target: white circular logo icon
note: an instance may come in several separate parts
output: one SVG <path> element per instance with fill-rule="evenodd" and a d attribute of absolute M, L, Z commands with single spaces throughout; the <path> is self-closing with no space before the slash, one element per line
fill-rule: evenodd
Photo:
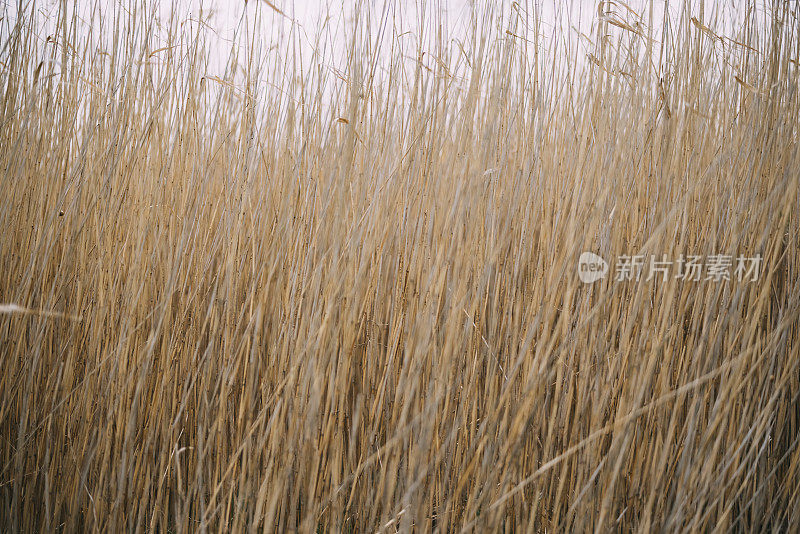
<path fill-rule="evenodd" d="M 591 252 L 584 252 L 579 256 L 578 267 L 578 276 L 583 283 L 592 283 L 605 277 L 609 269 L 607 262 L 601 257 Z"/>

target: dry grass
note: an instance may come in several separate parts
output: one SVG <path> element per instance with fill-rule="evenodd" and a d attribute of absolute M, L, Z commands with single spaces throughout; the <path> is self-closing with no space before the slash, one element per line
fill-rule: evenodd
<path fill-rule="evenodd" d="M 204 76 L 208 51 L 175 18 L 166 47 L 154 44 L 150 9 L 123 11 L 82 35 L 76 18 L 62 13 L 57 34 L 40 41 L 27 14 L 2 41 L 0 129 L 0 346 L 0 530 L 7 531 L 461 531 L 680 531 L 800 529 L 800 193 L 797 3 L 777 2 L 759 7 L 732 36 L 717 35 L 709 16 L 685 9 L 674 24 L 651 23 L 647 12 L 638 21 L 619 4 L 599 22 L 588 62 L 568 50 L 545 52 L 522 43 L 544 32 L 529 4 L 475 15 L 472 36 L 456 45 L 436 30 L 419 37 L 418 57 L 403 58 L 388 10 L 361 18 L 350 35 L 347 68 L 298 71 L 285 51 L 262 56 L 246 50 L 231 60 L 237 76 Z M 585 249 L 612 260 L 622 254 L 763 256 L 762 276 L 753 281 L 579 281 L 575 264 Z M 368 35 L 385 21 L 381 53 Z"/>

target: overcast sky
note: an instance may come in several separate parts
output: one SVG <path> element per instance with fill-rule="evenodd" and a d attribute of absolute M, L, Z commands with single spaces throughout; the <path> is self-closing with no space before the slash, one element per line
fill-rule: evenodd
<path fill-rule="evenodd" d="M 367 11 L 371 16 L 370 34 L 373 41 L 381 30 L 382 15 L 387 14 L 384 38 L 391 37 L 403 47 L 402 53 L 411 61 L 415 61 L 419 34 L 431 35 L 433 20 L 446 26 L 451 55 L 456 56 L 457 45 L 468 47 L 466 35 L 475 10 L 479 12 L 487 5 L 494 5 L 495 15 L 481 23 L 498 25 L 503 37 L 512 19 L 525 22 L 517 25 L 515 38 L 524 46 L 534 46 L 533 12 L 537 12 L 541 20 L 539 46 L 544 53 L 556 45 L 562 55 L 565 49 L 578 61 L 583 61 L 592 50 L 596 27 L 601 13 L 596 0 L 535 0 L 505 1 L 431 0 L 424 2 L 413 0 L 318 1 L 266 0 L 177 0 L 152 3 L 146 0 L 71 0 L 68 5 L 77 6 L 83 29 L 97 24 L 91 13 L 102 11 L 107 22 L 111 11 L 123 12 L 131 5 L 149 4 L 156 7 L 165 26 L 156 29 L 153 50 L 166 46 L 167 22 L 172 12 L 183 25 L 184 38 L 192 37 L 199 26 L 210 50 L 206 75 L 223 77 L 231 46 L 239 46 L 243 51 L 253 40 L 260 45 L 262 59 L 276 56 L 288 64 L 301 52 L 304 62 L 308 61 L 315 46 L 326 49 L 320 61 L 333 70 L 344 69 L 349 32 L 360 4 L 362 21 Z M 691 14 L 719 33 L 730 34 L 751 0 L 687 0 L 691 5 Z M 651 0 L 629 0 L 625 2 L 604 2 L 605 15 L 628 24 L 648 22 Z M 24 0 L 20 3 L 29 11 L 32 4 L 41 24 L 40 35 L 43 40 L 53 32 L 60 2 L 56 0 L 37 1 Z M 654 37 L 660 36 L 665 4 L 671 18 L 676 21 L 685 0 L 652 1 Z M 0 33 L 5 39 L 16 19 L 18 0 L 0 0 L 3 4 Z M 617 26 L 608 26 L 609 33 L 623 33 Z M 314 37 L 321 34 L 329 37 L 324 43 L 318 42 Z M 420 22 L 424 18 L 427 31 L 420 32 Z M 763 16 L 763 8 L 758 8 L 757 13 Z M 151 60 L 159 60 L 156 53 Z"/>
<path fill-rule="evenodd" d="M 371 12 L 375 21 L 386 11 L 391 13 L 391 23 L 397 33 L 419 34 L 420 2 L 413 0 L 318 1 L 276 0 L 180 0 L 168 1 L 156 2 L 163 20 L 167 20 L 173 9 L 179 20 L 198 20 L 202 9 L 204 13 L 205 31 L 213 50 L 222 51 L 226 49 L 225 43 L 232 43 L 238 27 L 241 40 L 244 33 L 243 28 L 256 32 L 259 41 L 270 46 L 281 42 L 293 28 L 307 45 L 311 47 L 315 30 L 325 23 L 342 42 L 345 38 L 344 29 L 352 22 L 358 5 Z M 550 36 L 554 32 L 564 39 L 578 39 L 579 33 L 593 37 L 592 30 L 598 19 L 598 2 L 594 0 L 531 0 L 509 1 L 429 0 L 424 2 L 429 15 L 436 13 L 446 26 L 451 38 L 463 37 L 474 7 L 488 4 L 503 5 L 499 9 L 508 19 L 515 12 L 531 21 L 535 5 L 540 14 L 543 33 Z M 692 14 L 714 29 L 723 33 L 729 32 L 734 20 L 740 20 L 747 0 L 688 0 L 692 5 Z M 637 17 L 624 6 L 628 6 L 646 21 L 651 4 L 651 0 L 629 0 L 625 2 L 606 2 L 604 8 L 612 16 L 629 22 Z M 95 5 L 107 12 L 114 8 L 148 2 L 140 0 L 70 0 L 67 5 L 77 5 L 86 25 L 91 24 L 91 14 Z M 685 0 L 653 0 L 655 26 L 658 35 L 665 4 L 673 19 L 677 16 Z M 0 0 L 3 4 L 2 35 L 6 36 L 16 17 L 18 0 Z M 45 0 L 34 3 L 41 19 L 54 21 L 60 4 L 59 0 Z M 23 0 L 22 4 L 29 10 L 33 0 Z M 372 31 L 377 34 L 379 26 L 375 24 Z M 344 42 L 335 43 L 344 50 Z M 718 15 L 717 21 L 712 19 L 713 12 Z M 701 4 L 706 7 L 701 15 Z"/>

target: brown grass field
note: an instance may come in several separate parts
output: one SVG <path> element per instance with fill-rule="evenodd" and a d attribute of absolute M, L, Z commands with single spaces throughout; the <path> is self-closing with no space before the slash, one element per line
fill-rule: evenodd
<path fill-rule="evenodd" d="M 63 0 L 55 32 L 42 39 L 32 6 L 4 26 L 0 57 L 0 532 L 396 532 L 643 532 L 800 531 L 800 8 L 795 1 L 754 1 L 747 17 L 723 36 L 711 9 L 674 2 L 675 21 L 655 20 L 653 6 L 636 13 L 620 2 L 601 2 L 593 35 L 581 37 L 589 50 L 556 47 L 531 2 L 476 7 L 469 34 L 456 45 L 434 18 L 421 27 L 412 56 L 402 55 L 390 8 L 366 10 L 349 28 L 344 69 L 324 69 L 325 52 L 293 63 L 289 47 L 258 54 L 258 36 L 228 58 L 229 77 L 205 75 L 212 53 L 196 25 L 167 21 L 170 42 L 156 50 L 153 9 L 131 1 L 85 30 Z M 684 279 L 674 274 L 619 281 L 617 259 L 625 255 L 663 258 L 732 256 L 730 279 Z M 579 280 L 578 256 L 588 250 L 608 260 L 609 275 L 590 285 Z M 735 276 L 737 257 L 762 257 L 756 279 Z M 321 44 L 335 30 L 322 28 L 310 40 Z M 280 6 L 253 0 L 266 13 Z M 541 37 L 553 47 L 527 46 Z"/>

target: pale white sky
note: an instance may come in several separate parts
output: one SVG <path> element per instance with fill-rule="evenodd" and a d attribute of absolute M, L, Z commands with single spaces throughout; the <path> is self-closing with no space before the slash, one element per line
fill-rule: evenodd
<path fill-rule="evenodd" d="M 515 36 L 523 46 L 534 46 L 534 13 L 538 13 L 541 25 L 540 50 L 546 54 L 554 47 L 581 62 L 592 50 L 600 14 L 597 0 L 503 0 L 492 2 L 485 0 L 374 0 L 355 1 L 241 0 L 182 0 L 155 2 L 144 0 L 71 0 L 68 5 L 77 6 L 83 30 L 98 32 L 96 13 L 103 13 L 103 20 L 110 21 L 109 12 L 124 14 L 132 6 L 150 5 L 158 12 L 164 26 L 155 28 L 154 50 L 167 46 L 168 22 L 173 11 L 184 39 L 192 39 L 198 28 L 209 46 L 209 62 L 206 75 L 224 77 L 225 67 L 232 45 L 243 51 L 253 42 L 259 45 L 260 61 L 273 64 L 285 62 L 289 76 L 291 62 L 301 55 L 307 70 L 314 49 L 320 51 L 316 63 L 325 65 L 333 72 L 345 71 L 346 52 L 355 16 L 369 17 L 368 34 L 373 42 L 382 34 L 384 56 L 389 54 L 391 40 L 412 63 L 416 61 L 420 35 L 432 36 L 438 22 L 446 28 L 448 46 L 452 57 L 457 57 L 459 48 L 469 49 L 469 26 L 474 17 L 473 9 L 482 14 L 488 5 L 495 11 L 491 17 L 480 19 L 482 24 L 494 24 L 498 35 L 506 38 L 506 30 L 514 27 Z M 606 16 L 632 26 L 638 22 L 646 23 L 652 5 L 656 39 L 660 37 L 664 5 L 675 23 L 685 0 L 629 0 L 603 3 Z M 691 14 L 719 33 L 729 34 L 751 0 L 691 0 Z M 61 1 L 0 0 L 0 36 L 4 42 L 17 17 L 18 2 L 29 12 L 32 5 L 41 24 L 40 37 L 44 39 L 53 33 Z M 620 34 L 625 31 L 614 25 L 607 27 L 610 34 Z M 763 16 L 763 9 L 759 7 L 755 14 Z M 153 54 L 151 61 L 158 62 L 158 54 Z M 328 37 L 322 41 L 316 39 L 320 34 Z M 763 0 L 754 0 L 760 6 Z M 432 48 L 423 44 L 423 50 Z"/>
<path fill-rule="evenodd" d="M 503 13 L 507 25 L 512 15 L 517 14 L 532 23 L 535 9 L 541 16 L 542 29 L 546 39 L 555 32 L 559 39 L 578 39 L 579 32 L 593 38 L 593 25 L 598 21 L 598 0 L 503 0 L 491 2 L 484 0 L 428 0 L 421 2 L 415 0 L 313 1 L 301 0 L 180 0 L 155 2 L 123 0 L 70 0 L 67 5 L 77 5 L 86 26 L 91 24 L 93 11 L 107 12 L 141 4 L 156 5 L 162 19 L 167 21 L 173 9 L 180 21 L 198 21 L 202 10 L 205 23 L 203 30 L 214 50 L 221 55 L 233 41 L 244 43 L 248 32 L 255 32 L 258 41 L 269 46 L 284 44 L 292 30 L 296 31 L 299 43 L 310 51 L 316 31 L 325 23 L 337 38 L 334 45 L 344 51 L 347 32 L 360 6 L 361 15 L 369 11 L 373 19 L 372 38 L 378 34 L 381 14 L 388 11 L 396 33 L 418 34 L 421 11 L 418 4 L 425 4 L 429 22 L 432 14 L 445 23 L 449 36 L 456 39 L 464 37 L 473 10 L 492 4 L 497 13 Z M 717 31 L 725 34 L 733 25 L 733 21 L 741 19 L 746 1 L 738 0 L 689 0 L 693 7 L 692 14 Z M 652 0 L 628 0 L 624 2 L 605 2 L 604 8 L 611 16 L 628 23 L 636 20 L 636 12 L 646 21 Z M 24 0 L 20 3 L 29 11 L 32 4 L 41 20 L 55 22 L 60 0 Z M 0 23 L 1 35 L 5 37 L 16 18 L 18 0 L 0 0 L 3 19 Z M 685 0 L 653 0 L 654 20 L 662 21 L 664 4 L 675 19 Z M 712 12 L 718 13 L 719 20 L 712 20 Z M 530 37 L 531 28 L 523 37 Z M 166 28 L 160 35 L 166 36 Z"/>

